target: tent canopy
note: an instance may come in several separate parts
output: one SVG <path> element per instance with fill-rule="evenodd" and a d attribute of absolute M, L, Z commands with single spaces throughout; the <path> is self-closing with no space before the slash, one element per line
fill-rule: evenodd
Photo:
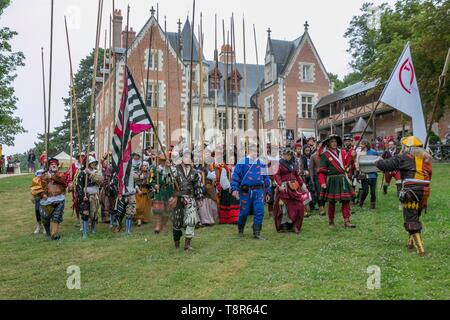
<path fill-rule="evenodd" d="M 70 159 L 71 159 L 69 155 L 63 151 L 64 152 L 62 152 L 53 158 L 60 160 L 60 161 L 65 160 L 70 161 Z"/>

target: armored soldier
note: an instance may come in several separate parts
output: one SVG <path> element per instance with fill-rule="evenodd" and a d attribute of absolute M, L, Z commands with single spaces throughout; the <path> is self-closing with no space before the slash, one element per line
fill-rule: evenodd
<path fill-rule="evenodd" d="M 76 180 L 76 193 L 78 198 L 77 202 L 79 207 L 79 211 L 81 215 L 82 223 L 82 235 L 84 239 L 87 238 L 88 226 L 88 222 L 90 222 L 90 231 L 95 234 L 95 225 L 98 219 L 98 212 L 100 205 L 99 195 L 100 191 L 99 188 L 103 181 L 103 177 L 102 172 L 97 169 L 98 161 L 93 156 L 89 156 L 88 166 L 80 168 Z"/>
<path fill-rule="evenodd" d="M 379 160 L 374 164 L 383 172 L 388 172 L 399 171 L 402 179 L 402 188 L 399 193 L 399 198 L 403 205 L 404 227 L 409 234 L 409 238 L 407 244 L 407 248 L 411 250 L 415 247 L 419 255 L 423 257 L 426 253 L 421 236 L 422 225 L 420 221 L 421 212 L 426 208 L 430 192 L 430 184 L 432 176 L 432 157 L 425 150 L 421 141 L 417 137 L 411 136 L 402 139 L 401 142 L 403 148 L 401 153 L 387 159 Z"/>
<path fill-rule="evenodd" d="M 68 179 L 66 174 L 58 172 L 59 166 L 59 160 L 52 158 L 49 161 L 49 167 L 48 171 L 41 175 L 38 181 L 40 188 L 35 185 L 32 191 L 33 196 L 40 197 L 40 206 L 39 206 L 42 222 L 47 235 L 50 236 L 52 240 L 56 240 L 60 239 L 59 231 L 59 227 L 63 220 L 65 201 L 65 195 L 68 184 Z"/>
<path fill-rule="evenodd" d="M 182 156 L 182 163 L 172 167 L 172 174 L 178 186 L 178 190 L 175 191 L 174 197 L 178 200 L 173 215 L 173 237 L 176 249 L 180 248 L 180 242 L 182 234 L 182 229 L 185 228 L 185 242 L 184 251 L 192 250 L 191 244 L 195 234 L 195 227 L 199 222 L 198 207 L 203 205 L 203 191 L 200 177 L 192 165 L 191 151 L 185 147 L 182 152 L 177 156 Z"/>

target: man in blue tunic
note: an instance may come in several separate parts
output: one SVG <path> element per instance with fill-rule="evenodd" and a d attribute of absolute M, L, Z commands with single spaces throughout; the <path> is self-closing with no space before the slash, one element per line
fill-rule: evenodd
<path fill-rule="evenodd" d="M 252 212 L 254 214 L 253 225 L 253 234 L 255 239 L 262 240 L 266 240 L 261 235 L 262 225 L 264 214 L 265 201 L 269 201 L 271 195 L 270 182 L 266 164 L 257 157 L 257 145 L 249 145 L 249 155 L 239 160 L 232 175 L 231 186 L 232 195 L 236 198 L 240 200 L 240 210 L 238 222 L 238 228 L 239 236 L 243 236 L 244 230 L 248 215 Z"/>

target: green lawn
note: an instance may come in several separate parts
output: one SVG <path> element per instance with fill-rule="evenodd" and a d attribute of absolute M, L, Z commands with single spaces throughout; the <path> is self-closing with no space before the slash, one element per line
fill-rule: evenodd
<path fill-rule="evenodd" d="M 386 197 L 379 193 L 378 210 L 356 210 L 352 220 L 358 227 L 352 230 L 343 229 L 341 216 L 337 215 L 338 228 L 328 229 L 326 218 L 315 215 L 305 220 L 302 235 L 277 234 L 269 218 L 265 219 L 263 233 L 269 241 L 256 241 L 251 238 L 251 226 L 247 226 L 245 239 L 238 239 L 235 226 L 218 226 L 197 230 L 193 244 L 196 251 L 189 253 L 174 250 L 170 234 L 153 235 L 151 223 L 140 229 L 134 228 L 132 236 L 111 234 L 105 225 L 100 226 L 96 234 L 86 241 L 82 241 L 71 210 L 67 208 L 62 229 L 63 238 L 58 242 L 47 241 L 43 235 L 33 235 L 35 220 L 29 193 L 31 176 L 0 179 L 0 299 L 450 299 L 450 165 L 438 164 L 434 168 L 432 191 L 428 214 L 423 217 L 423 236 L 428 256 L 421 258 L 414 252 L 408 252 L 405 247 L 407 237 L 393 186 Z M 66 288 L 67 268 L 72 265 L 81 267 L 81 290 L 70 290 Z M 367 290 L 368 267 L 374 265 L 381 268 L 381 290 Z"/>

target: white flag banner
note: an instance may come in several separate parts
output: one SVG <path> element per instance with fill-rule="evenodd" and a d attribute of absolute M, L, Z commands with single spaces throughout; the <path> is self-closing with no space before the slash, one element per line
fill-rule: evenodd
<path fill-rule="evenodd" d="M 412 118 L 412 123 L 414 135 L 420 139 L 424 144 L 426 139 L 427 133 L 426 125 L 420 97 L 419 89 L 417 85 L 416 76 L 410 51 L 409 41 L 405 47 L 403 52 L 382 93 L 379 100 L 404 113 Z"/>

